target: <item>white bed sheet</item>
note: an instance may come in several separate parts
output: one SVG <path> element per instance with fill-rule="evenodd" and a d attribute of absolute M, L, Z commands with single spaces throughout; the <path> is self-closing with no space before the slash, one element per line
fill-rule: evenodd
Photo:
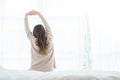
<path fill-rule="evenodd" d="M 120 80 L 120 72 L 108 71 L 61 71 L 45 72 L 32 71 L 22 70 L 3 70 L 1 71 L 0 69 L 0 80 Z"/>

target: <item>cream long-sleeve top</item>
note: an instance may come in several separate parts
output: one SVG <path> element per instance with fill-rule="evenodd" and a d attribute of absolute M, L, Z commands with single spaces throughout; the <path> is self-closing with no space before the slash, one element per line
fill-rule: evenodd
<path fill-rule="evenodd" d="M 50 46 L 48 50 L 50 50 L 47 52 L 50 52 L 46 55 L 44 55 L 39 53 L 39 49 L 35 42 L 36 42 L 37 39 L 35 38 L 29 28 L 28 20 L 28 16 L 26 16 L 24 22 L 25 20 L 25 28 L 27 35 L 28 39 L 30 40 L 31 46 L 31 70 L 41 71 L 46 72 L 47 71 L 51 71 L 56 67 L 54 53 L 54 46 L 52 42 L 52 38 L 51 29 L 48 24 L 44 17 L 41 15 L 38 16 L 41 18 L 41 19 L 45 27 L 44 27 L 46 31 L 47 36 L 47 40 L 51 41 L 50 42 Z"/>

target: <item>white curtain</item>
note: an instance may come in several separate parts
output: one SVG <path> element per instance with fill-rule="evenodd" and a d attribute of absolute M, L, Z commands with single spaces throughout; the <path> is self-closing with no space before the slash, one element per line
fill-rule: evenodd
<path fill-rule="evenodd" d="M 90 29 L 91 43 L 91 53 L 92 65 L 92 69 L 95 70 L 105 70 L 116 71 L 120 71 L 120 9 L 119 11 L 120 5 L 120 1 L 118 0 L 89 0 L 88 3 L 88 20 Z"/>
<path fill-rule="evenodd" d="M 54 33 L 55 31 L 55 36 L 54 40 L 56 48 L 56 56 L 58 67 L 61 70 L 72 69 L 79 70 L 77 69 L 94 70 L 102 70 L 119 71 L 120 67 L 119 60 L 120 62 L 120 49 L 120 40 L 119 33 L 120 35 L 119 27 L 120 25 L 119 20 L 120 22 L 119 0 L 109 0 L 111 1 L 105 0 L 79 0 L 55 0 L 47 1 L 49 0 L 44 0 L 43 3 L 43 11 L 44 11 L 46 15 L 50 16 L 52 17 L 48 17 L 53 27 Z"/>

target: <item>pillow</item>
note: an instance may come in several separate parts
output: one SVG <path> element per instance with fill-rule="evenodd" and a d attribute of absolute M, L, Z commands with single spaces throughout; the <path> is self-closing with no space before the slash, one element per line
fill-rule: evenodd
<path fill-rule="evenodd" d="M 5 69 L 1 66 L 0 67 L 0 71 L 3 70 Z"/>
<path fill-rule="evenodd" d="M 8 74 L 7 70 L 5 70 L 1 65 L 0 67 L 0 80 L 9 80 L 10 79 Z"/>

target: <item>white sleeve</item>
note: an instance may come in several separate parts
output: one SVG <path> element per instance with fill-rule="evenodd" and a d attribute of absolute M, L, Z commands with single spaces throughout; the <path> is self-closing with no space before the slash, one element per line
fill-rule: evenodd
<path fill-rule="evenodd" d="M 26 15 L 24 19 L 25 26 L 25 30 L 27 34 L 27 37 L 30 39 L 32 35 L 32 33 L 29 28 L 28 19 L 28 17 Z"/>

